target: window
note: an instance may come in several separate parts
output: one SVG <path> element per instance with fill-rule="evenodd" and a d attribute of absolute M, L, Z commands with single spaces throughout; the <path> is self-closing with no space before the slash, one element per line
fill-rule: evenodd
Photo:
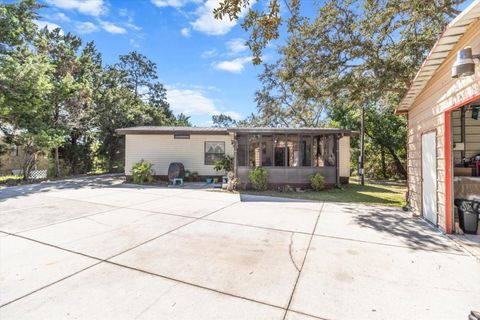
<path fill-rule="evenodd" d="M 225 142 L 212 142 L 208 141 L 206 142 L 205 143 L 205 165 L 214 165 L 216 160 L 221 160 L 225 154 Z"/>
<path fill-rule="evenodd" d="M 273 164 L 273 137 L 270 135 L 266 136 L 262 136 L 261 140 L 262 152 L 262 166 L 272 166 Z"/>
<path fill-rule="evenodd" d="M 336 166 L 335 147 L 335 140 L 334 136 L 331 135 L 327 136 L 320 136 L 314 137 L 313 144 L 314 144 L 313 153 L 315 156 L 315 166 L 319 167 L 332 166 Z"/>
<path fill-rule="evenodd" d="M 175 133 L 174 135 L 174 139 L 190 139 L 190 134 L 186 133 Z"/>
<path fill-rule="evenodd" d="M 285 164 L 285 135 L 276 135 L 275 134 L 273 143 L 274 149 L 274 165 L 276 166 L 283 167 Z"/>
<path fill-rule="evenodd" d="M 259 135 L 254 134 L 249 136 L 249 166 L 252 167 L 256 167 L 260 166 L 260 142 Z"/>
<path fill-rule="evenodd" d="M 290 167 L 298 167 L 299 165 L 299 158 L 300 154 L 299 145 L 299 136 L 297 135 L 288 135 L 287 146 L 287 166 Z"/>
<path fill-rule="evenodd" d="M 301 139 L 301 148 L 302 162 L 302 166 L 311 166 L 311 161 L 312 155 L 311 150 L 312 144 L 312 140 L 310 136 L 302 136 Z"/>
<path fill-rule="evenodd" d="M 238 145 L 237 146 L 237 160 L 238 166 L 247 166 L 247 159 L 246 155 L 247 151 L 247 137 L 243 135 L 239 135 L 237 138 Z"/>

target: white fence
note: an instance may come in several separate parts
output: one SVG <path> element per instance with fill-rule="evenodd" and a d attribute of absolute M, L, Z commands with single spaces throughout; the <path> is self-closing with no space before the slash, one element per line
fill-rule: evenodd
<path fill-rule="evenodd" d="M 46 179 L 47 177 L 47 170 L 32 170 L 29 175 L 29 179 L 37 180 L 38 179 Z M 21 169 L 16 169 L 12 170 L 12 172 L 13 175 L 19 176 L 23 175 L 23 173 Z"/>

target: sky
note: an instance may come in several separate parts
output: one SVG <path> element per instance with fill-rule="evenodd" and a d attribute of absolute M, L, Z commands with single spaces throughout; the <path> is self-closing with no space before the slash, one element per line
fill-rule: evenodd
<path fill-rule="evenodd" d="M 159 81 L 167 87 L 167 98 L 175 114 L 183 113 L 191 117 L 192 124 L 199 126 L 210 126 L 212 115 L 222 113 L 229 115 L 235 119 L 243 119 L 257 109 L 254 100 L 255 91 L 260 85 L 256 76 L 262 71 L 262 66 L 253 66 L 251 62 L 251 51 L 244 45 L 247 35 L 237 22 L 228 20 L 220 21 L 213 19 L 212 11 L 218 4 L 219 0 L 39 0 L 48 7 L 39 10 L 41 16 L 36 23 L 41 27 L 52 29 L 60 27 L 64 33 L 71 32 L 81 37 L 85 43 L 93 40 L 101 53 L 105 64 L 112 64 L 118 61 L 118 56 L 135 50 L 143 54 L 157 64 Z M 266 57 L 266 61 L 276 53 L 274 47 L 269 47 Z"/>
<path fill-rule="evenodd" d="M 244 45 L 247 34 L 236 21 L 214 19 L 212 11 L 217 7 L 220 0 L 37 0 L 47 6 L 39 11 L 41 16 L 36 23 L 41 27 L 47 26 L 50 30 L 60 26 L 64 33 L 71 32 L 81 37 L 85 43 L 93 40 L 101 53 L 105 64 L 112 64 L 118 61 L 118 56 L 135 50 L 145 55 L 157 64 L 159 81 L 164 84 L 167 90 L 167 97 L 174 114 L 184 113 L 189 116 L 192 124 L 196 126 L 210 126 L 212 115 L 224 113 L 238 120 L 256 112 L 255 91 L 261 87 L 257 77 L 262 70 L 263 66 L 253 66 L 251 62 L 251 51 Z M 264 53 L 263 60 L 268 63 L 274 63 L 276 55 L 276 47 L 282 40 L 270 44 Z M 316 12 L 314 3 L 321 6 L 322 0 L 308 0 L 301 3 L 303 14 L 312 15 Z M 459 7 L 463 9 L 473 1 L 467 1 Z M 265 5 L 268 1 L 259 1 L 256 6 Z M 281 8 L 281 14 L 288 14 L 285 8 Z"/>

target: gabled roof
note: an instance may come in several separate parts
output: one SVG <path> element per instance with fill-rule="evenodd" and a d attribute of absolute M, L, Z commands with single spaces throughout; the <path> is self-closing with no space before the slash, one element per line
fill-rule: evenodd
<path fill-rule="evenodd" d="M 416 75 L 409 89 L 403 98 L 396 111 L 397 114 L 406 113 L 417 97 L 422 91 L 433 76 L 438 68 L 442 65 L 451 51 L 456 45 L 460 39 L 465 33 L 469 26 L 480 18 L 480 0 L 476 0 L 457 16 L 454 20 L 450 22 L 431 50 L 429 54 Z"/>

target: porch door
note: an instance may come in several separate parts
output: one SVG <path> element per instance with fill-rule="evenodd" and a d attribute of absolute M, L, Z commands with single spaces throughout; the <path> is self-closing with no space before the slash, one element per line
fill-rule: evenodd
<path fill-rule="evenodd" d="M 422 205 L 423 217 L 435 225 L 437 225 L 437 196 L 436 192 L 437 188 L 437 166 L 436 159 L 436 132 L 432 131 L 422 135 Z"/>

